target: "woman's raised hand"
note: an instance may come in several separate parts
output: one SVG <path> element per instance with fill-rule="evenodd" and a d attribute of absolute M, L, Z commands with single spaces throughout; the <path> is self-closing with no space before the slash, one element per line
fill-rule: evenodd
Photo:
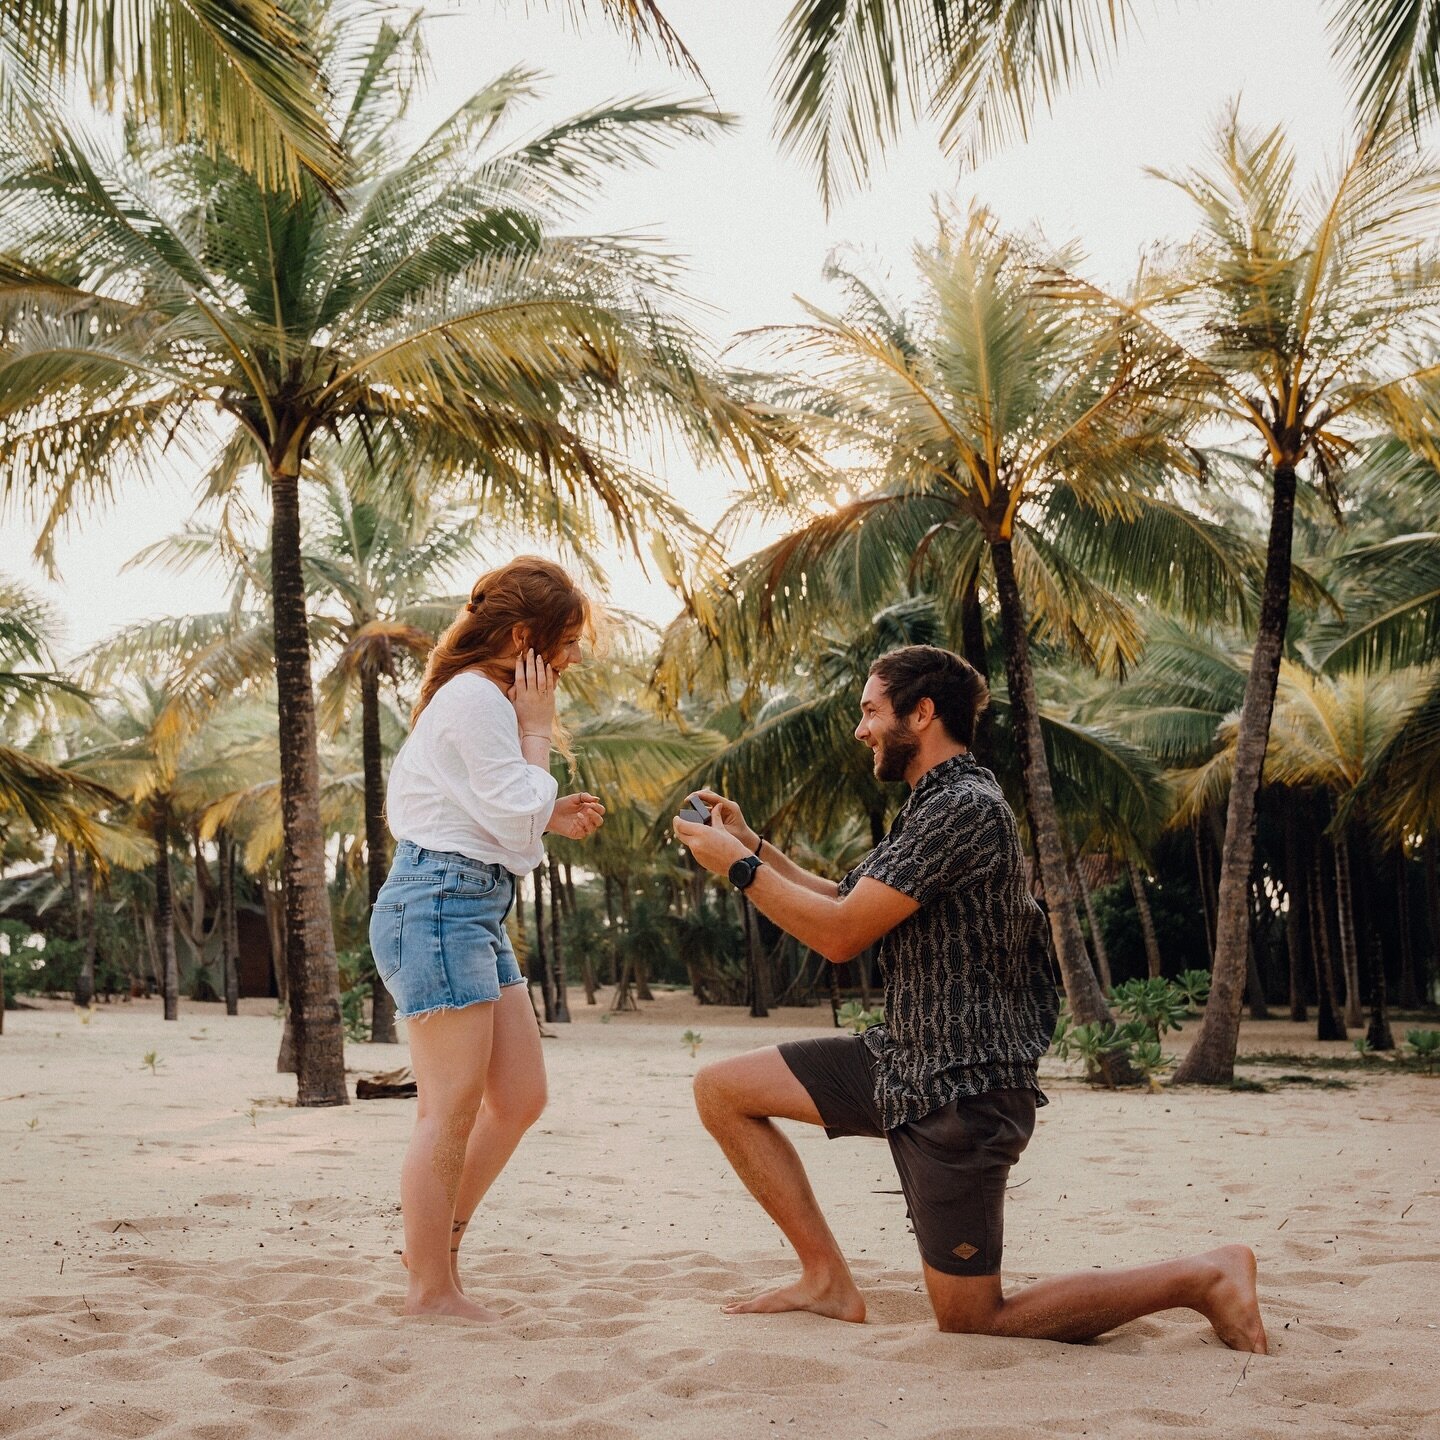
<path fill-rule="evenodd" d="M 510 693 L 519 721 L 522 735 L 538 734 L 548 738 L 553 728 L 556 697 L 556 674 L 543 658 L 531 648 L 517 655 L 515 663 L 515 681 Z"/>
<path fill-rule="evenodd" d="M 584 840 L 600 828 L 604 821 L 605 809 L 598 797 L 582 792 L 561 797 L 556 802 L 546 828 L 547 832 L 558 834 L 577 841 Z"/>

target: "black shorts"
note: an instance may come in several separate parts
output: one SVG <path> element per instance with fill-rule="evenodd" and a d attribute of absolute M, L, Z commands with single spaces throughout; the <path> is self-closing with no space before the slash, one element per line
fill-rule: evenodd
<path fill-rule="evenodd" d="M 830 1137 L 861 1136 L 887 1139 L 924 1264 L 951 1276 L 999 1274 L 1003 1245 L 1003 1210 L 1007 1176 L 1034 1132 L 1036 1093 L 1028 1089 L 999 1090 L 954 1100 L 918 1120 L 886 1132 L 873 1094 L 873 1057 L 859 1036 L 833 1036 L 781 1044 L 778 1049 L 789 1068 L 810 1095 Z"/>

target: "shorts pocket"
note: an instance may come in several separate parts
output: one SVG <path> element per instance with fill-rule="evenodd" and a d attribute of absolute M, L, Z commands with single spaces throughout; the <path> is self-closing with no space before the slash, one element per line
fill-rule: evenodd
<path fill-rule="evenodd" d="M 402 925 L 405 904 L 385 902 L 373 905 L 369 929 L 370 944 L 377 971 L 382 981 L 387 981 L 400 969 L 402 958 Z"/>

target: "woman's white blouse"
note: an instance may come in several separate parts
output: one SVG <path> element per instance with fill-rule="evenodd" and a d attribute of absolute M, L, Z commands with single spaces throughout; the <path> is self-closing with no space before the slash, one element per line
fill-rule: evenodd
<path fill-rule="evenodd" d="M 497 685 L 477 672 L 463 672 L 445 683 L 426 706 L 392 763 L 387 792 L 387 818 L 392 835 L 427 849 L 457 852 L 483 862 L 501 865 L 517 876 L 529 873 L 543 860 L 543 833 L 557 797 L 558 783 L 547 771 L 528 762 L 522 753 L 516 710 Z"/>

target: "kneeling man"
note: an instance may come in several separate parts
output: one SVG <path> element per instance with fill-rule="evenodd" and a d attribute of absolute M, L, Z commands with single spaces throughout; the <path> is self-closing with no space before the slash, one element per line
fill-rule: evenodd
<path fill-rule="evenodd" d="M 865 1303 L 811 1190 L 798 1155 L 772 1118 L 822 1124 L 829 1136 L 869 1136 L 888 1140 L 920 1250 L 929 1295 L 941 1330 L 1083 1341 L 1148 1313 L 1185 1306 L 1200 1312 L 1230 1347 L 1265 1354 L 1266 1338 L 1257 1303 L 1254 1254 L 1240 1245 L 1150 1266 L 1058 1276 L 1004 1297 L 1000 1282 L 1005 1188 L 1009 1171 L 1029 1140 L 1040 1104 L 1036 1065 L 1049 1046 L 1055 1011 L 1041 910 L 1026 888 L 1016 822 L 994 777 L 969 752 L 977 718 L 989 700 L 984 679 L 959 656 L 933 647 L 912 645 L 877 659 L 863 691 L 857 739 L 872 749 L 878 779 L 907 782 L 912 790 L 885 839 L 838 884 L 804 870 L 756 835 L 735 803 L 710 791 L 699 792 L 713 810 L 708 826 L 676 819 L 675 832 L 703 867 L 729 877 L 766 916 L 833 963 L 842 964 L 879 940 L 885 980 L 885 1023 L 859 1036 L 834 1036 L 784 1044 L 706 1066 L 694 1082 L 699 1113 L 741 1178 L 797 1251 L 802 1273 L 794 1283 L 726 1308 L 732 1313 L 807 1310 L 841 1320 L 864 1321 Z"/>

